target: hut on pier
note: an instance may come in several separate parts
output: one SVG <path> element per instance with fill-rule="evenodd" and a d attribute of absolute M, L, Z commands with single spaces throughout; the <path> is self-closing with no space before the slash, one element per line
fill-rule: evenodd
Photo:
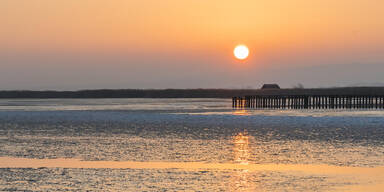
<path fill-rule="evenodd" d="M 280 89 L 280 86 L 277 84 L 265 84 L 260 88 L 263 89 Z"/>

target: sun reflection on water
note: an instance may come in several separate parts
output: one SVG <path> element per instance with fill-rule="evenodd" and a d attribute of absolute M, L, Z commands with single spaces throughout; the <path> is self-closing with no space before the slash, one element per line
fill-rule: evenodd
<path fill-rule="evenodd" d="M 233 139 L 234 149 L 233 147 L 234 155 L 234 160 L 237 164 L 244 165 L 248 165 L 249 163 L 250 152 L 249 147 L 249 137 L 248 133 L 245 131 L 237 134 Z M 255 191 L 255 187 L 251 181 L 250 183 L 251 177 L 250 179 L 251 175 L 248 169 L 244 169 L 240 170 L 236 170 L 233 175 L 231 180 L 232 180 L 230 187 L 230 191 L 239 192 L 246 192 Z"/>
<path fill-rule="evenodd" d="M 238 164 L 248 165 L 249 163 L 248 158 L 249 160 L 249 137 L 246 131 L 244 133 L 240 133 L 235 136 L 234 139 L 233 144 L 234 142 L 234 150 L 235 162 L 240 163 Z"/>
<path fill-rule="evenodd" d="M 231 113 L 234 115 L 246 116 L 250 115 L 249 111 L 244 109 L 239 109 L 241 110 L 235 110 Z"/>

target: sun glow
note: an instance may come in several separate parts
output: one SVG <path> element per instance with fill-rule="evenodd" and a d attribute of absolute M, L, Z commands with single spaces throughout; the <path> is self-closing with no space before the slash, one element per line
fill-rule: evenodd
<path fill-rule="evenodd" d="M 247 46 L 243 45 L 239 45 L 235 47 L 234 51 L 234 55 L 237 59 L 242 60 L 246 59 L 247 58 L 249 54 L 249 50 Z"/>

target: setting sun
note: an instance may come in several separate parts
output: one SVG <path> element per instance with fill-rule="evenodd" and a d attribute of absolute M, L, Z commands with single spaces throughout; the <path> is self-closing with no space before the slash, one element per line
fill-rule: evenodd
<path fill-rule="evenodd" d="M 234 56 L 238 59 L 242 60 L 247 58 L 249 54 L 249 50 L 247 46 L 243 45 L 239 45 L 235 47 L 234 52 Z"/>

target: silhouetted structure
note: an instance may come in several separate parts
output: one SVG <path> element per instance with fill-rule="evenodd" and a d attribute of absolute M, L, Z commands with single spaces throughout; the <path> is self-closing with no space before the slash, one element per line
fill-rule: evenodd
<path fill-rule="evenodd" d="M 255 96 L 233 97 L 232 102 L 232 106 L 235 108 L 256 108 L 279 109 L 355 109 L 359 108 L 382 109 L 384 108 L 384 95 L 317 95 L 257 95 Z"/>
<path fill-rule="evenodd" d="M 280 86 L 277 84 L 265 84 L 260 88 L 263 89 L 280 89 Z"/>

